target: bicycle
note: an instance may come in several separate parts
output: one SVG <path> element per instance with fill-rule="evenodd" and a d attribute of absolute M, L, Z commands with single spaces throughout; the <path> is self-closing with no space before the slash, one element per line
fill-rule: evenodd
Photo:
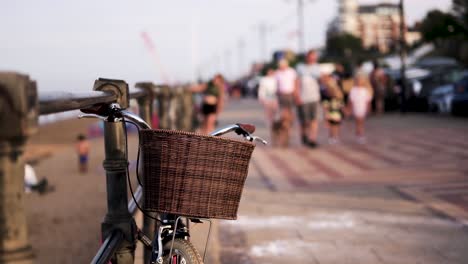
<path fill-rule="evenodd" d="M 137 231 L 137 239 L 142 242 L 146 250 L 151 250 L 151 264 L 203 264 L 211 230 L 211 223 L 210 219 L 191 217 L 166 213 L 156 213 L 156 217 L 149 215 L 140 207 L 135 199 L 127 167 L 127 175 L 131 193 L 134 200 L 139 209 L 147 216 L 155 219 L 154 239 L 152 240 L 138 228 Z M 121 109 L 117 103 L 111 104 L 99 104 L 94 107 L 80 110 L 84 113 L 78 117 L 83 118 L 97 118 L 106 122 L 119 122 L 130 123 L 134 125 L 138 128 L 139 134 L 141 129 L 151 129 L 150 125 L 137 115 L 125 110 Z M 189 226 L 190 222 L 199 223 L 207 220 L 210 224 L 204 252 L 203 259 L 190 240 L 190 231 Z M 209 134 L 212 136 L 219 136 L 234 132 L 251 142 L 256 141 L 267 144 L 265 140 L 253 135 L 255 130 L 255 126 L 247 124 L 234 124 L 221 128 Z M 137 163 L 137 179 L 141 185 L 138 172 L 139 167 Z M 127 145 L 127 134 L 125 128 L 125 141 Z M 140 149 L 139 148 L 137 162 L 139 164 L 139 159 Z M 126 146 L 125 150 L 127 159 L 128 147 Z"/>

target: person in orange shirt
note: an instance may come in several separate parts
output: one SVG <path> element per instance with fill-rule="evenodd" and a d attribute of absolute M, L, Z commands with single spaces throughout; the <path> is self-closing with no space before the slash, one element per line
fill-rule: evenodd
<path fill-rule="evenodd" d="M 89 145 L 89 141 L 87 140 L 85 135 L 81 134 L 79 134 L 77 138 L 76 150 L 77 150 L 79 161 L 79 171 L 82 173 L 86 173 L 88 170 L 88 158 L 90 146 Z"/>

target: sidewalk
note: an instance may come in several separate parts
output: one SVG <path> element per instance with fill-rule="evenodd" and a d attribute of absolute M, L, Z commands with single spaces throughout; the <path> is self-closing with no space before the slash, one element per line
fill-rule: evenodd
<path fill-rule="evenodd" d="M 373 118 L 368 122 L 368 143 L 364 145 L 355 144 L 352 122 L 346 122 L 343 127 L 342 144 L 331 146 L 323 143 L 318 149 L 311 150 L 301 147 L 297 135 L 293 135 L 293 147 L 289 149 L 280 149 L 258 146 L 254 152 L 246 185 L 243 195 L 237 221 L 216 221 L 210 244 L 208 263 L 302 263 L 370 263 L 409 263 L 465 263 L 468 258 L 468 233 L 466 227 L 468 216 L 468 127 L 463 120 L 441 117 L 388 115 L 383 117 Z M 252 123 L 257 126 L 257 134 L 268 139 L 268 133 L 262 121 L 262 111 L 254 101 L 242 101 L 237 104 L 231 103 L 221 118 L 221 125 L 239 122 Z M 202 248 L 205 233 L 198 226 L 193 236 L 197 245 Z M 326 142 L 326 134 L 322 127 L 320 142 Z"/>
<path fill-rule="evenodd" d="M 303 263 L 464 263 L 468 257 L 468 233 L 465 225 L 468 220 L 468 137 L 468 124 L 463 120 L 441 117 L 388 115 L 383 117 L 370 119 L 368 125 L 368 144 L 360 145 L 355 143 L 352 122 L 345 122 L 343 129 L 342 144 L 332 146 L 323 143 L 318 149 L 311 150 L 299 146 L 297 138 L 293 147 L 287 150 L 264 147 L 257 147 L 251 164 L 250 171 L 240 208 L 238 221 L 219 221 L 219 238 L 211 243 L 221 245 L 217 263 L 287 263 L 297 261 Z M 268 137 L 268 133 L 260 121 L 263 113 L 253 102 L 242 102 L 243 105 L 229 108 L 222 119 L 224 123 L 251 122 L 258 126 L 258 135 Z M 319 142 L 326 142 L 326 135 L 322 128 Z"/>

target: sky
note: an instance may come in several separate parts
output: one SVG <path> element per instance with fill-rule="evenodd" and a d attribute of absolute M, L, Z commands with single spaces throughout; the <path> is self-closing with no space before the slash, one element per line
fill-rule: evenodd
<path fill-rule="evenodd" d="M 170 82 L 186 82 L 194 79 L 200 74 L 205 78 L 216 72 L 221 72 L 232 78 L 247 71 L 251 62 L 268 59 L 273 51 L 284 48 L 297 49 L 296 26 L 296 0 L 134 0 L 67 1 L 53 0 L 17 0 L 3 2 L 0 11 L 0 71 L 16 71 L 28 74 L 38 82 L 39 90 L 90 91 L 95 79 L 100 77 L 126 80 L 132 86 L 137 81 Z M 326 28 L 337 12 L 337 0 L 304 0 L 306 47 L 320 47 L 324 45 Z M 431 9 L 449 10 L 452 0 L 405 0 L 407 21 L 411 24 L 420 19 Z M 267 25 L 266 50 L 261 51 L 259 28 L 260 23 Z M 359 0 L 361 4 L 376 3 L 372 0 Z M 151 43 L 142 38 L 143 31 Z"/>

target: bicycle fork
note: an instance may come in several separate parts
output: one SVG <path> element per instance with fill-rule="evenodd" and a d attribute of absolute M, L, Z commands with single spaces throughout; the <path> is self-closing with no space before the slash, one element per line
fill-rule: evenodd
<path fill-rule="evenodd" d="M 163 251 L 163 239 L 162 235 L 164 231 L 169 230 L 168 233 L 172 233 L 172 226 L 170 225 L 163 225 L 165 226 L 160 226 L 158 231 L 157 234 L 157 238 L 153 241 L 152 241 L 140 230 L 138 230 L 138 239 L 144 244 L 147 249 L 151 249 L 151 264 L 162 264 L 163 262 L 163 257 L 162 259 Z"/>

